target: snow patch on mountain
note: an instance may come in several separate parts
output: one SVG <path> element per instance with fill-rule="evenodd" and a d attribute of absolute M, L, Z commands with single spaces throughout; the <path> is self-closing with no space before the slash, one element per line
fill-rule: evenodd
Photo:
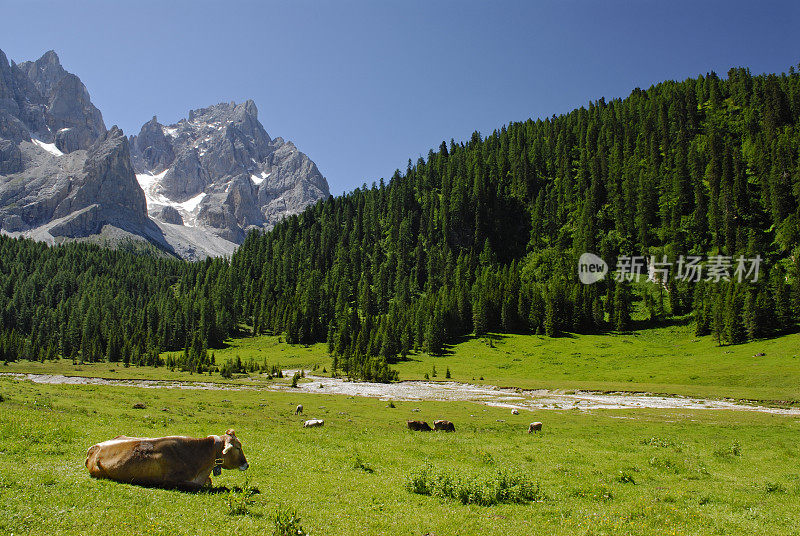
<path fill-rule="evenodd" d="M 36 138 L 32 138 L 31 141 L 36 145 L 51 154 L 55 156 L 62 156 L 65 154 L 56 147 L 55 143 L 46 143 Z"/>
<path fill-rule="evenodd" d="M 271 171 L 270 173 L 266 172 L 261 172 L 260 175 L 251 175 L 251 179 L 255 185 L 259 185 L 271 175 Z"/>

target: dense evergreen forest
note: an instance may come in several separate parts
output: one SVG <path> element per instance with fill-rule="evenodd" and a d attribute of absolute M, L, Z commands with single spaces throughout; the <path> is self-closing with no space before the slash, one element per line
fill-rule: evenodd
<path fill-rule="evenodd" d="M 222 258 L 193 263 L 107 249 L 94 245 L 75 243 L 52 247 L 37 242 L 0 236 L 0 362 L 22 358 L 43 360 L 60 356 L 83 361 L 107 361 L 154 365 L 160 364 L 159 353 L 164 350 L 185 350 L 180 366 L 193 370 L 202 370 L 211 366 L 208 346 L 219 346 L 226 337 L 234 331 L 236 315 L 233 306 L 233 283 L 228 262 Z"/>
<path fill-rule="evenodd" d="M 183 350 L 184 366 L 208 368 L 206 348 L 215 346 L 242 325 L 257 333 L 284 333 L 289 343 L 327 342 L 338 373 L 374 380 L 393 379 L 389 364 L 420 348 L 435 353 L 462 336 L 497 331 L 557 335 L 567 332 L 624 331 L 677 316 L 694 320 L 698 335 L 714 334 L 721 343 L 736 343 L 792 330 L 800 315 L 800 75 L 792 67 L 788 74 L 752 76 L 747 69 L 731 69 L 726 80 L 714 74 L 633 91 L 628 98 L 594 102 L 569 114 L 511 124 L 484 138 L 476 132 L 468 142 L 444 144 L 381 183 L 321 202 L 263 234 L 252 233 L 231 259 L 188 264 L 79 245 L 51 247 L 0 237 L 0 358 L 65 356 L 156 363 L 158 350 Z M 634 283 L 609 277 L 593 285 L 582 285 L 577 279 L 577 260 L 582 252 L 596 252 L 613 267 L 620 255 L 653 256 L 674 263 L 683 255 L 763 258 L 758 281 L 686 281 L 671 277 L 657 283 Z M 633 302 L 640 302 L 650 318 L 638 325 L 630 321 Z"/>

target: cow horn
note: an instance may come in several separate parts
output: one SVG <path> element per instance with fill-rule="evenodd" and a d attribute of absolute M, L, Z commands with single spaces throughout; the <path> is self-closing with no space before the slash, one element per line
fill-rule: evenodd
<path fill-rule="evenodd" d="M 231 443 L 227 443 L 224 448 L 222 452 L 222 454 L 223 456 L 227 454 L 229 450 L 230 450 L 234 447 L 233 446 Z"/>

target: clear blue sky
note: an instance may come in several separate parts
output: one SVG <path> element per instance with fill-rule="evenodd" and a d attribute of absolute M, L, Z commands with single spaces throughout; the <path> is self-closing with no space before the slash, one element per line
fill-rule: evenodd
<path fill-rule="evenodd" d="M 137 133 L 141 125 L 155 114 L 163 124 L 185 117 L 189 110 L 222 101 L 254 99 L 268 134 L 292 140 L 318 164 L 335 194 L 384 177 L 448 139 L 466 140 L 475 129 L 487 134 L 507 122 L 560 114 L 599 98 L 625 97 L 636 86 L 645 88 L 664 79 L 683 79 L 713 70 L 723 76 L 731 66 L 747 66 L 755 73 L 784 71 L 800 62 L 800 4 L 796 2 L 609 1 L 561 2 L 372 1 L 212 2 L 201 1 L 55 2 L 0 0 L 3 21 L 0 47 L 14 61 L 36 59 L 49 48 L 57 51 L 65 68 L 81 76 L 108 125 L 117 124 L 128 134 Z"/>

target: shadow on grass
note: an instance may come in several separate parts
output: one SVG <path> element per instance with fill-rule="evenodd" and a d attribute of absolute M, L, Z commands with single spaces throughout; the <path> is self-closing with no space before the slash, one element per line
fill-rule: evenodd
<path fill-rule="evenodd" d="M 484 335 L 476 336 L 471 334 L 467 335 L 462 335 L 454 338 L 444 344 L 441 352 L 427 354 L 433 357 L 440 358 L 452 356 L 455 352 L 455 348 L 459 345 L 473 340 L 482 341 L 488 345 L 502 342 L 514 334 L 488 333 Z M 399 358 L 391 363 L 404 362 L 422 362 L 421 358 L 414 357 L 426 352 L 414 352 L 403 358 Z"/>
<path fill-rule="evenodd" d="M 665 328 L 672 327 L 683 327 L 691 324 L 694 320 L 691 314 L 682 316 L 672 317 L 656 320 L 647 320 L 643 319 L 639 320 L 633 320 L 631 323 L 631 331 Z"/>
<path fill-rule="evenodd" d="M 161 489 L 183 493 L 204 495 L 206 494 L 211 495 L 231 493 L 253 495 L 261 493 L 258 487 L 248 486 L 244 487 L 236 486 L 229 487 L 225 486 L 205 486 L 201 487 L 181 485 L 160 485 L 131 482 L 116 481 L 108 479 L 107 481 L 128 486 L 150 489 Z"/>
<path fill-rule="evenodd" d="M 250 486 L 245 489 L 239 486 L 234 486 L 230 488 L 226 486 L 213 486 L 209 487 L 203 487 L 195 491 L 187 490 L 178 490 L 192 493 L 214 495 L 218 494 L 235 493 L 239 494 L 246 493 L 249 495 L 261 494 L 259 488 Z"/>

